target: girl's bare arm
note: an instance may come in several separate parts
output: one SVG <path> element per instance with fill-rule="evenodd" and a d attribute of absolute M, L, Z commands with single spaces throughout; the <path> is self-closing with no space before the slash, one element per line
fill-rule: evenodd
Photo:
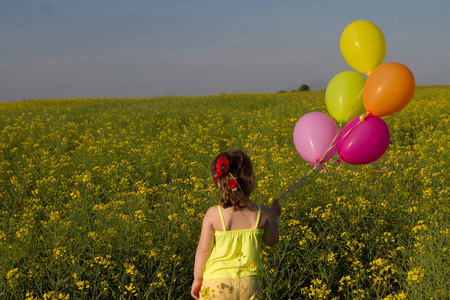
<path fill-rule="evenodd" d="M 279 231 L 278 224 L 276 220 L 274 212 L 271 209 L 264 205 L 262 205 L 262 213 L 264 232 L 263 241 L 266 245 L 271 247 L 272 246 L 276 244 L 279 240 Z"/>
<path fill-rule="evenodd" d="M 207 212 L 203 220 L 201 234 L 197 249 L 195 258 L 194 273 L 194 281 L 192 285 L 191 291 L 191 295 L 197 300 L 203 279 L 203 274 L 206 263 L 210 255 L 213 244 L 214 238 L 214 229 L 212 223 L 214 212 L 212 206 Z"/>

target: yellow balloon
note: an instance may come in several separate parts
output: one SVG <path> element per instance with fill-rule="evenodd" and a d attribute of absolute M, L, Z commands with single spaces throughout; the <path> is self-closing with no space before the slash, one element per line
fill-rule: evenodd
<path fill-rule="evenodd" d="M 355 70 L 364 74 L 370 74 L 375 68 L 383 63 L 386 53 L 386 45 L 385 38 L 381 30 L 374 24 L 368 21 L 363 20 L 359 20 L 348 25 L 344 30 L 341 36 L 340 42 L 340 46 L 342 54 L 347 63 Z"/>

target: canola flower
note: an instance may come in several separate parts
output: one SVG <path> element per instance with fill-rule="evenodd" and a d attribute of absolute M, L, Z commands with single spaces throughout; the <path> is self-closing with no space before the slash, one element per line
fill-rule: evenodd
<path fill-rule="evenodd" d="M 195 254 L 203 216 L 208 207 L 217 203 L 217 192 L 208 171 L 213 156 L 227 148 L 239 148 L 249 153 L 255 165 L 257 184 L 254 201 L 267 204 L 279 196 L 311 168 L 296 152 L 292 140 L 293 127 L 301 116 L 312 111 L 326 112 L 323 90 L 300 93 L 268 94 L 226 94 L 201 97 L 166 97 L 146 99 L 89 99 L 25 101 L 0 104 L 0 297 L 16 299 L 131 299 L 188 298 Z M 282 199 L 281 240 L 275 247 L 262 249 L 266 271 L 261 282 L 265 299 L 444 299 L 450 297 L 450 270 L 446 267 L 450 258 L 449 165 L 450 123 L 449 112 L 450 86 L 418 87 L 412 100 L 401 112 L 384 118 L 391 131 L 391 143 L 385 155 L 373 164 L 359 166 L 327 164 L 328 173 L 315 172 Z M 215 291 L 204 291 L 211 297 Z"/>

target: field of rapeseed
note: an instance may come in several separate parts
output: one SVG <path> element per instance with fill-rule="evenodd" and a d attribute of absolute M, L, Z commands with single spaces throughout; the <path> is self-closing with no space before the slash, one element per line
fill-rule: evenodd
<path fill-rule="evenodd" d="M 208 207 L 217 203 L 217 193 L 208 172 L 211 161 L 220 152 L 228 148 L 239 148 L 248 153 L 254 161 L 257 184 L 253 199 L 266 205 L 282 194 L 311 168 L 296 152 L 292 139 L 293 128 L 301 116 L 312 111 L 326 112 L 323 90 L 280 94 L 228 94 L 203 97 L 166 97 L 147 99 L 93 99 L 25 101 L 0 104 L 0 299 L 189 299 L 195 251 L 200 231 L 202 218 Z M 281 242 L 272 248 L 265 248 L 263 253 L 266 269 L 262 284 L 265 299 L 450 299 L 450 224 L 449 188 L 450 136 L 450 86 L 418 87 L 409 105 L 400 112 L 384 118 L 391 131 L 391 143 L 383 157 L 372 164 L 359 166 L 329 162 L 326 173 L 317 170 L 282 199 Z"/>

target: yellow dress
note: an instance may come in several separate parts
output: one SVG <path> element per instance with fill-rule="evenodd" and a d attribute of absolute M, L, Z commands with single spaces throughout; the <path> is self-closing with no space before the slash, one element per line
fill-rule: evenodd
<path fill-rule="evenodd" d="M 257 229 L 261 214 L 261 208 L 258 204 L 258 213 L 256 223 L 253 229 L 248 229 L 227 231 L 225 225 L 220 205 L 219 204 L 218 209 L 224 231 L 215 231 L 215 236 L 213 248 L 210 256 L 206 264 L 203 276 L 203 284 L 200 293 L 202 299 L 260 299 L 261 290 L 258 278 L 262 273 L 264 269 L 260 255 L 262 243 L 262 237 L 264 233 L 264 229 Z"/>

